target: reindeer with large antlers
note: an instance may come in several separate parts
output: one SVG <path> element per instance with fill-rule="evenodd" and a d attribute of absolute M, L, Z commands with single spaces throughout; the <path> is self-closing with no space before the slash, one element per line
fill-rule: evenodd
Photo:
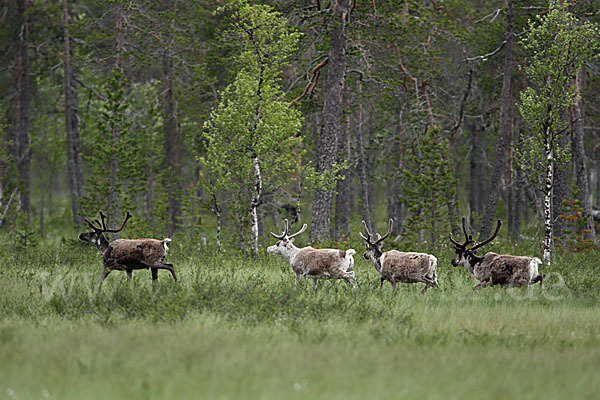
<path fill-rule="evenodd" d="M 437 267 L 437 258 L 429 254 L 413 252 L 402 252 L 395 250 L 390 250 L 383 253 L 383 241 L 390 235 L 393 225 L 393 221 L 390 217 L 388 232 L 383 236 L 377 234 L 373 235 L 370 233 L 364 220 L 362 221 L 366 236 L 359 232 L 360 236 L 365 242 L 365 249 L 364 258 L 373 262 L 375 269 L 381 274 L 380 291 L 386 280 L 390 282 L 394 290 L 397 290 L 397 282 L 412 283 L 421 282 L 426 284 L 421 293 L 423 293 L 430 287 L 438 287 L 436 271 Z"/>
<path fill-rule="evenodd" d="M 100 280 L 99 287 L 110 272 L 114 270 L 124 270 L 127 275 L 127 280 L 130 281 L 132 277 L 132 271 L 140 269 L 151 269 L 153 282 L 158 278 L 158 269 L 165 269 L 171 272 L 173 278 L 177 283 L 177 279 L 173 265 L 164 263 L 168 250 L 167 243 L 171 241 L 167 238 L 162 240 L 152 239 L 119 239 L 109 242 L 104 235 L 106 233 L 116 233 L 121 231 L 127 222 L 132 217 L 129 210 L 120 228 L 116 229 L 107 229 L 105 222 L 105 214 L 100 210 L 101 221 L 95 220 L 96 225 L 86 218 L 83 219 L 93 230 L 93 232 L 84 232 L 79 235 L 80 240 L 94 244 L 103 256 L 104 271 Z"/>
<path fill-rule="evenodd" d="M 304 278 L 312 278 L 314 283 L 315 289 L 317 288 L 317 279 L 321 278 L 344 279 L 345 282 L 355 288 L 357 287 L 355 276 L 353 269 L 354 263 L 353 254 L 355 254 L 355 249 L 350 249 L 345 251 L 336 249 L 316 249 L 310 246 L 301 248 L 295 247 L 293 243 L 293 238 L 306 230 L 307 226 L 306 224 L 297 232 L 293 234 L 289 235 L 289 224 L 287 219 L 285 219 L 285 230 L 282 234 L 278 235 L 272 232 L 271 235 L 278 240 L 275 244 L 266 249 L 269 254 L 278 254 L 286 258 L 290 263 L 293 271 L 296 275 L 296 285 Z"/>
<path fill-rule="evenodd" d="M 492 285 L 503 285 L 524 286 L 531 285 L 537 282 L 541 285 L 545 274 L 540 275 L 538 271 L 538 266 L 542 263 L 540 259 L 536 257 L 532 257 L 508 255 L 502 255 L 491 252 L 486 253 L 483 257 L 476 255 L 476 250 L 491 242 L 497 235 L 502 223 L 500 219 L 498 219 L 495 231 L 488 239 L 478 243 L 473 240 L 472 235 L 468 234 L 465 225 L 465 217 L 462 218 L 462 227 L 465 238 L 465 242 L 461 244 L 457 241 L 449 233 L 449 238 L 455 247 L 456 256 L 451 263 L 454 266 L 462 265 L 481 282 L 473 288 L 474 290 L 486 287 Z"/>

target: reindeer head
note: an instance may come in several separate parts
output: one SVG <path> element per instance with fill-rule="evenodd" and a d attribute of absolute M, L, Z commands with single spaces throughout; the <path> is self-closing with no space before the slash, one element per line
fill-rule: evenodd
<path fill-rule="evenodd" d="M 366 223 L 363 219 L 362 223 L 365 231 L 366 236 L 361 232 L 358 233 L 365 242 L 365 248 L 366 250 L 363 256 L 367 260 L 371 258 L 372 254 L 377 260 L 382 254 L 383 246 L 383 242 L 390 234 L 392 230 L 393 225 L 393 221 L 390 217 L 389 221 L 389 225 L 387 233 L 382 237 L 380 234 L 376 233 L 373 236 L 369 231 Z"/>
<path fill-rule="evenodd" d="M 133 217 L 128 210 L 126 216 L 120 228 L 116 229 L 110 229 L 106 228 L 105 221 L 105 217 L 104 212 L 100 211 L 101 222 L 96 219 L 94 221 L 97 225 L 97 226 L 92 223 L 88 218 L 84 218 L 84 221 L 94 230 L 91 232 L 84 232 L 79 235 L 79 239 L 84 242 L 91 243 L 98 246 L 102 243 L 109 243 L 104 235 L 105 232 L 115 233 L 119 232 L 123 229 L 129 218 Z"/>
<path fill-rule="evenodd" d="M 461 244 L 453 238 L 451 232 L 449 235 L 449 239 L 454 245 L 456 256 L 450 263 L 454 266 L 462 265 L 471 271 L 473 266 L 477 261 L 481 261 L 481 257 L 476 256 L 476 250 L 490 242 L 497 236 L 502 223 L 500 219 L 498 219 L 495 231 L 488 239 L 478 243 L 474 241 L 472 235 L 467 234 L 465 223 L 466 219 L 463 215 L 462 220 L 462 229 L 465 236 L 465 242 Z M 474 246 L 467 248 L 470 245 Z"/>
<path fill-rule="evenodd" d="M 285 219 L 285 230 L 280 236 L 272 232 L 271 231 L 271 235 L 278 240 L 275 244 L 267 248 L 267 252 L 270 254 L 278 254 L 284 256 L 293 248 L 293 238 L 306 230 L 308 224 L 304 224 L 302 228 L 297 232 L 295 234 L 289 235 L 289 223 L 287 219 Z"/>

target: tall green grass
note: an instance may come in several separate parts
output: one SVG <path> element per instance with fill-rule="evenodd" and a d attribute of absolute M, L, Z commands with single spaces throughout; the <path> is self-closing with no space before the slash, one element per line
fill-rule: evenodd
<path fill-rule="evenodd" d="M 296 286 L 288 263 L 282 258 L 263 254 L 256 259 L 230 254 L 220 257 L 204 253 L 193 254 L 174 240 L 168 260 L 174 264 L 180 281 L 176 285 L 166 271 L 159 272 L 159 281 L 152 285 L 149 271 L 136 271 L 130 284 L 121 271 L 112 272 L 98 292 L 97 285 L 102 268 L 100 256 L 95 249 L 68 242 L 40 243 L 36 249 L 20 253 L 0 245 L 0 397 L 25 398 L 387 398 L 417 397 L 434 398 L 596 398 L 600 385 L 600 325 L 598 251 L 560 256 L 551 267 L 541 267 L 549 276 L 543 287 L 471 289 L 477 282 L 462 268 L 450 267 L 451 250 L 442 247 L 437 251 L 440 288 L 420 295 L 421 284 L 401 285 L 395 294 L 387 283 L 380 292 L 378 273 L 359 254 L 355 255 L 358 290 L 353 290 L 340 281 L 322 281 L 315 292 L 311 281 Z M 343 248 L 361 249 L 356 242 L 339 244 Z M 516 252 L 499 242 L 493 250 Z"/>

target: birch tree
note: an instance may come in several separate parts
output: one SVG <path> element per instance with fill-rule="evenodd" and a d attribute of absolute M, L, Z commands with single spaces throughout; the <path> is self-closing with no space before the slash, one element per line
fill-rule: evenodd
<path fill-rule="evenodd" d="M 529 86 L 521 94 L 521 102 L 519 109 L 531 132 L 531 136 L 524 138 L 524 148 L 520 161 L 534 186 L 543 193 L 543 211 L 544 231 L 543 258 L 545 263 L 550 264 L 553 248 L 553 222 L 552 198 L 555 181 L 554 172 L 558 164 L 566 162 L 569 158 L 569 149 L 558 145 L 560 137 L 565 134 L 568 124 L 561 118 L 561 114 L 577 100 L 578 89 L 574 83 L 577 71 L 583 65 L 599 55 L 600 45 L 600 32 L 597 26 L 587 23 L 582 23 L 563 5 L 555 5 L 545 16 L 538 16 L 535 21 L 530 22 L 530 30 L 521 42 L 528 53 L 530 62 L 526 70 Z"/>
<path fill-rule="evenodd" d="M 267 6 L 249 4 L 245 1 L 234 0 L 228 3 L 220 10 L 231 17 L 232 25 L 223 35 L 228 45 L 235 48 L 233 60 L 238 71 L 233 82 L 222 91 L 220 103 L 210 116 L 204 136 L 207 143 L 205 156 L 201 159 L 204 183 L 213 196 L 224 191 L 229 192 L 229 211 L 233 212 L 238 225 L 241 246 L 244 247 L 244 226 L 250 222 L 250 250 L 255 256 L 258 251 L 258 218 L 257 209 L 261 203 L 265 188 L 273 190 L 286 184 L 300 165 L 298 149 L 301 139 L 298 135 L 302 123 L 301 114 L 296 110 L 289 108 L 280 85 L 280 72 L 288 63 L 297 46 L 299 35 L 287 26 L 285 18 Z"/>

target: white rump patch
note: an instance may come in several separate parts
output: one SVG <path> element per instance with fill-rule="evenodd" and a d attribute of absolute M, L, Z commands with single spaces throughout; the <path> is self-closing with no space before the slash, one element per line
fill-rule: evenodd
<path fill-rule="evenodd" d="M 166 238 L 162 240 L 163 245 L 165 253 L 165 257 L 167 254 L 169 249 L 167 243 L 171 242 L 171 240 L 170 238 Z"/>
<path fill-rule="evenodd" d="M 530 275 L 530 281 L 538 277 L 539 275 L 538 267 L 542 262 L 539 258 L 535 257 L 533 259 L 532 257 L 530 264 L 529 263 L 531 277 Z"/>

